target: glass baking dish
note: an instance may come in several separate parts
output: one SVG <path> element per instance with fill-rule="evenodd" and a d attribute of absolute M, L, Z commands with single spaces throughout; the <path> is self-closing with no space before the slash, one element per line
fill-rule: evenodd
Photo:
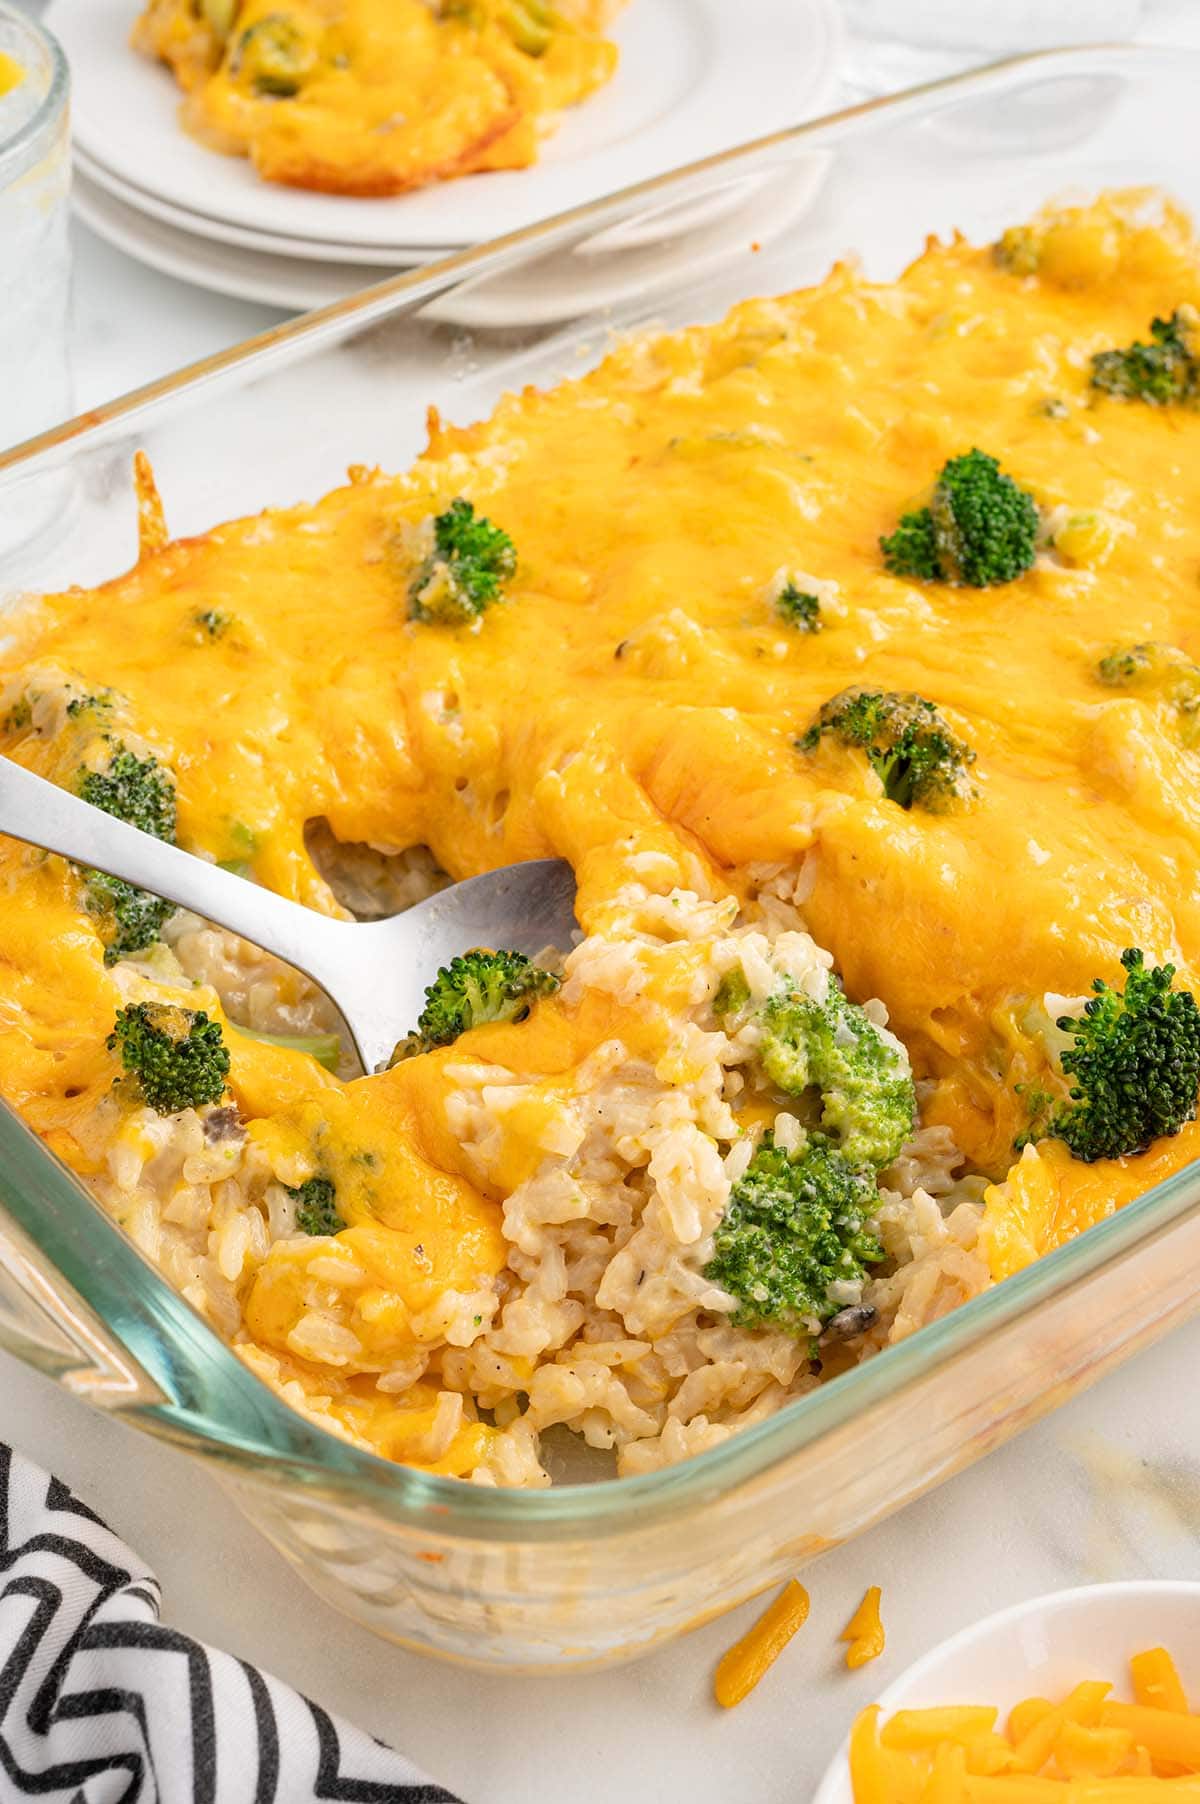
<path fill-rule="evenodd" d="M 511 1669 L 560 1669 L 633 1657 L 722 1611 L 888 1514 L 1047 1411 L 1195 1308 L 1200 1267 L 1200 1170 L 1187 1169 L 1035 1266 L 717 1448 L 654 1475 L 526 1492 L 479 1488 L 386 1463 L 309 1426 L 260 1383 L 156 1272 L 11 1110 L 0 1106 L 0 1343 L 65 1386 L 209 1464 L 252 1519 L 321 1595 L 373 1630 L 430 1653 Z M 57 523 L 0 576 L 6 590 L 98 579 L 130 561 L 136 534 L 128 465 L 136 447 L 151 454 L 175 534 L 328 489 L 352 461 L 401 466 L 421 449 L 425 402 L 459 422 L 484 414 L 502 389 L 578 371 L 598 359 L 612 330 L 714 318 L 736 299 L 816 280 L 837 256 L 858 251 L 871 274 L 894 275 L 933 229 L 985 237 L 1067 190 L 1159 183 L 1195 207 L 1200 169 L 1192 151 L 1200 56 L 1175 49 L 1101 47 L 1026 57 L 808 124 L 365 292 L 0 455 L 0 506 L 29 509 L 53 495 Z M 759 201 L 753 240 L 730 196 Z"/>

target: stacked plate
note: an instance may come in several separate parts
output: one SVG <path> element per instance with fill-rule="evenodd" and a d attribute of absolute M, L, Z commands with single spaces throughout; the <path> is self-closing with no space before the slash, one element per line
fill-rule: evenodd
<path fill-rule="evenodd" d="M 72 67 L 77 212 L 96 232 L 147 264 L 206 287 L 292 309 L 325 304 L 398 270 L 412 268 L 820 112 L 832 101 L 840 39 L 835 0 L 630 0 L 614 26 L 622 60 L 613 82 L 565 118 L 532 169 L 470 176 L 391 199 L 357 199 L 284 188 L 263 182 L 243 159 L 221 156 L 189 138 L 178 125 L 178 92 L 170 75 L 128 47 L 139 0 L 53 0 L 45 19 L 62 43 Z M 767 177 L 730 185 L 685 209 L 653 215 L 603 245 L 598 237 L 587 246 L 592 279 L 603 273 L 601 303 L 642 286 L 668 251 L 673 273 L 714 256 L 720 229 L 765 238 L 811 200 L 820 172 L 815 162 L 810 177 L 780 196 Z M 556 318 L 578 309 L 575 267 L 496 304 L 513 318 Z"/>

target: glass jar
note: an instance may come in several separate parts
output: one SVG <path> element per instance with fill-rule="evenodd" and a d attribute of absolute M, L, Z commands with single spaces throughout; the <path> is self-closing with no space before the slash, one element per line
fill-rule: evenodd
<path fill-rule="evenodd" d="M 16 444 L 70 415 L 73 406 L 68 347 L 69 267 L 68 225 L 70 174 L 68 115 L 69 76 L 65 57 L 55 40 L 30 17 L 5 0 L 0 0 L 0 405 L 0 449 Z M 0 552 L 33 538 L 53 515 L 61 499 L 53 485 L 45 482 L 38 492 L 24 492 L 18 505 L 0 505 Z"/>

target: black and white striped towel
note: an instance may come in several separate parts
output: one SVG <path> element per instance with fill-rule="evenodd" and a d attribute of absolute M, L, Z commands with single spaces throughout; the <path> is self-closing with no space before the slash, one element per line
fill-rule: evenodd
<path fill-rule="evenodd" d="M 300 1804 L 308 1800 L 341 1800 L 351 1804 L 458 1804 L 451 1793 L 427 1780 L 402 1756 L 326 1712 L 268 1674 L 160 1624 L 159 1582 L 129 1548 L 62 1484 L 0 1444 L 0 1801 L 37 1797 L 49 1804 Z"/>

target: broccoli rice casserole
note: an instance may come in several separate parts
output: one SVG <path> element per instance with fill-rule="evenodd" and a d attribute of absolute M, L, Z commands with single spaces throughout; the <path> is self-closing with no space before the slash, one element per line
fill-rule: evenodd
<path fill-rule="evenodd" d="M 386 1457 L 486 1485 L 547 1485 L 548 1430 L 570 1431 L 630 1475 L 708 1448 L 1009 1276 L 1198 1156 L 1200 667 L 1200 262 L 1188 222 L 1154 195 L 1125 192 L 1048 214 L 984 247 L 936 243 L 893 285 L 840 266 L 817 288 L 742 304 L 719 324 L 623 342 L 583 378 L 506 397 L 487 421 L 457 428 L 430 414 L 428 450 L 405 475 L 360 468 L 328 496 L 170 542 L 149 465 L 138 459 L 141 551 L 134 569 L 96 589 L 25 598 L 0 653 L 4 753 L 144 829 L 320 911 L 378 918 L 469 874 L 536 856 L 566 857 L 578 877 L 579 941 L 529 961 L 484 947 L 439 973 L 386 1070 L 358 1073 L 331 1004 L 307 979 L 218 927 L 65 860 L 0 840 L 0 1091 L 251 1369 L 314 1422 Z"/>

